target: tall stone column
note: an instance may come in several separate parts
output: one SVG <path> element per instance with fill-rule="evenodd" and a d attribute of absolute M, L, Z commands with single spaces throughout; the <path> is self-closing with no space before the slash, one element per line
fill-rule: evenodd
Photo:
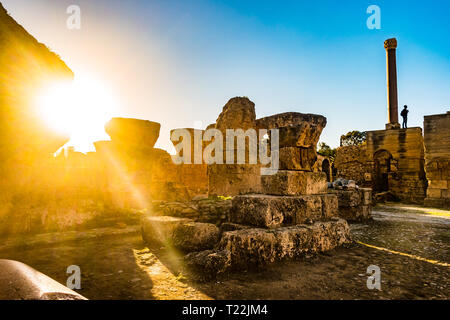
<path fill-rule="evenodd" d="M 384 48 L 386 49 L 387 67 L 387 90 L 388 112 L 388 122 L 386 125 L 386 129 L 399 129 L 400 125 L 398 121 L 398 105 L 397 82 L 396 59 L 396 55 L 397 41 L 394 37 L 390 39 L 387 39 L 384 43 Z"/>

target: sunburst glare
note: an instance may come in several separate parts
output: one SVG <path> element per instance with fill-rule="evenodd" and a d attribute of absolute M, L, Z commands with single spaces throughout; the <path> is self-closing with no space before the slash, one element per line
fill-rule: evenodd
<path fill-rule="evenodd" d="M 114 114 L 117 110 L 117 102 L 110 90 L 98 80 L 90 76 L 82 75 L 84 76 L 76 76 L 73 82 L 59 83 L 44 89 L 38 97 L 38 112 L 51 128 L 61 133 L 67 134 L 71 140 L 63 147 L 73 146 L 76 151 L 86 152 L 95 150 L 93 143 L 95 141 L 109 139 L 104 130 L 104 125 Z"/>

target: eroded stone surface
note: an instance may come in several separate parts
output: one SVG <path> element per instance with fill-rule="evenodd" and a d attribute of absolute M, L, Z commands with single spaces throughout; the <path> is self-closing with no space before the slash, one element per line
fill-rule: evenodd
<path fill-rule="evenodd" d="M 187 252 L 198 251 L 209 249 L 213 248 L 219 239 L 220 232 L 219 228 L 215 225 L 210 223 L 189 222 L 185 223 L 182 223 L 176 226 L 173 232 L 173 238 L 172 242 L 175 247 Z"/>
<path fill-rule="evenodd" d="M 230 253 L 231 268 L 236 269 L 246 269 L 250 266 L 257 266 L 283 259 L 290 259 L 298 257 L 309 252 L 323 252 L 334 248 L 350 240 L 349 228 L 346 221 L 341 219 L 333 219 L 332 221 L 324 222 L 317 222 L 312 225 L 301 225 L 279 228 L 273 230 L 256 228 L 250 229 L 233 231 L 224 233 L 222 238 L 217 248 L 218 252 L 224 250 Z"/>
<path fill-rule="evenodd" d="M 314 148 L 288 147 L 284 147 L 279 149 L 279 170 L 293 170 L 312 171 L 313 167 L 317 160 L 317 154 Z"/>
<path fill-rule="evenodd" d="M 345 190 L 334 189 L 330 191 L 333 194 L 337 195 L 339 208 L 338 212 L 340 217 L 349 221 L 363 221 L 367 220 L 371 218 L 372 206 L 371 204 L 372 200 L 372 190 L 369 188 L 355 188 L 351 189 Z"/>
<path fill-rule="evenodd" d="M 230 99 L 224 107 L 216 122 L 215 128 L 225 132 L 226 129 L 241 129 L 245 130 L 251 128 L 256 128 L 256 121 L 255 104 L 246 97 L 235 97 Z"/>
<path fill-rule="evenodd" d="M 311 123 L 311 124 L 323 129 L 326 125 L 327 121 L 325 117 L 320 115 L 312 114 L 307 114 L 295 112 L 286 112 L 262 118 L 256 120 L 257 127 L 260 128 L 269 129 L 300 125 L 305 122 Z"/>
<path fill-rule="evenodd" d="M 261 177 L 262 192 L 266 194 L 277 195 L 304 195 L 325 193 L 327 188 L 326 174 L 322 172 L 309 172 L 299 171 L 279 170 L 276 174 Z"/>
<path fill-rule="evenodd" d="M 322 195 L 283 196 L 261 195 L 246 195 L 234 197 L 232 201 L 233 205 L 230 220 L 235 223 L 252 225 L 254 226 L 272 228 L 289 225 L 302 224 L 310 220 L 314 221 L 326 219 L 338 216 L 338 201 L 336 196 L 331 194 L 324 194 Z"/>
<path fill-rule="evenodd" d="M 148 243 L 157 243 L 161 244 L 170 243 L 172 240 L 175 229 L 182 223 L 189 223 L 193 220 L 186 218 L 182 218 L 166 216 L 148 216 L 143 218 L 141 222 L 142 236 L 144 241 Z"/>

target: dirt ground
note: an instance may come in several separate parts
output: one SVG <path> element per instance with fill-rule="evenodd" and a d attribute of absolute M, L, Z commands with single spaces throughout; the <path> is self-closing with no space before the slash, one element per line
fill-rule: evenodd
<path fill-rule="evenodd" d="M 80 294 L 90 299 L 450 299 L 450 211 L 393 204 L 375 207 L 372 222 L 351 225 L 354 243 L 323 254 L 307 256 L 297 261 L 276 263 L 259 270 L 230 274 L 217 280 L 205 283 L 194 281 L 188 273 L 182 271 L 179 255 L 164 248 L 149 248 L 145 246 L 138 232 L 116 233 L 109 236 L 35 245 L 16 247 L 0 247 L 0 258 L 18 260 L 31 266 L 65 285 L 68 275 L 65 271 L 69 265 L 80 265 L 82 274 Z M 377 265 L 381 270 L 381 291 L 368 289 L 366 284 L 368 276 L 366 270 L 369 265 Z"/>

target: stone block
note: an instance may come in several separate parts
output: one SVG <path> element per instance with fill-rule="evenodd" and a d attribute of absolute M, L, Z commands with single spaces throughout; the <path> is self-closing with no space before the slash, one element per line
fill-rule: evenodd
<path fill-rule="evenodd" d="M 142 219 L 141 224 L 141 229 L 143 240 L 148 243 L 152 243 L 165 244 L 172 241 L 174 231 L 179 225 L 183 223 L 192 222 L 192 220 L 187 218 L 182 218 L 167 216 L 147 216 Z"/>
<path fill-rule="evenodd" d="M 212 165 L 208 166 L 208 171 L 209 189 L 208 191 L 209 195 L 230 196 L 241 194 L 256 193 L 260 192 L 261 185 L 260 166 L 258 165 L 234 165 L 220 164 L 218 165 Z"/>
<path fill-rule="evenodd" d="M 326 174 L 322 172 L 313 172 L 297 171 L 279 170 L 276 174 L 267 176 L 261 176 L 261 187 L 262 193 L 274 195 L 297 195 L 318 194 L 325 193 L 327 189 L 327 181 Z"/>
<path fill-rule="evenodd" d="M 429 188 L 427 190 L 427 197 L 432 198 L 441 198 L 442 194 L 442 190 L 441 189 L 437 189 Z"/>
<path fill-rule="evenodd" d="M 297 125 L 278 128 L 279 136 L 279 148 L 288 147 L 293 147 L 316 148 L 321 133 L 323 128 L 319 126 L 306 122 Z"/>
<path fill-rule="evenodd" d="M 362 193 L 355 189 L 351 190 L 338 190 L 332 189 L 334 190 L 329 191 L 337 195 L 338 198 L 339 208 L 355 207 L 359 206 L 362 202 Z"/>
<path fill-rule="evenodd" d="M 301 224 L 311 220 L 313 221 L 322 220 L 338 216 L 338 205 L 337 196 L 330 194 L 325 194 L 321 195 L 283 196 L 261 195 L 249 195 L 237 196 L 233 198 L 230 220 L 235 223 L 251 225 L 260 227 L 275 228 L 282 226 Z"/>
<path fill-rule="evenodd" d="M 371 218 L 371 215 L 372 209 L 371 205 L 360 205 L 362 206 L 352 207 L 340 207 L 339 210 L 339 217 L 340 217 L 348 221 L 356 222 L 360 222 L 365 221 Z"/>
<path fill-rule="evenodd" d="M 190 222 L 185 222 L 187 223 L 182 223 L 176 226 L 173 231 L 173 237 L 172 242 L 175 247 L 184 251 L 190 252 L 195 251 L 199 251 L 213 248 L 219 239 L 220 232 L 219 228 L 215 225 L 210 223 Z"/>
<path fill-rule="evenodd" d="M 227 252 L 229 255 L 229 265 L 231 269 L 246 269 L 252 266 L 260 266 L 268 263 L 285 259 L 293 259 L 301 256 L 306 253 L 314 253 L 327 251 L 341 245 L 350 240 L 350 232 L 349 227 L 346 221 L 341 219 L 332 219 L 331 221 L 323 222 L 317 222 L 312 225 L 301 225 L 272 229 L 263 229 L 257 228 L 227 232 L 224 233 L 220 242 L 216 249 L 219 252 Z"/>
<path fill-rule="evenodd" d="M 448 188 L 448 184 L 447 180 L 433 180 L 429 181 L 429 188 L 438 189 L 446 189 Z"/>
<path fill-rule="evenodd" d="M 279 148 L 279 169 L 284 170 L 295 170 L 312 171 L 314 165 L 317 160 L 317 154 L 314 148 L 289 147 Z"/>

